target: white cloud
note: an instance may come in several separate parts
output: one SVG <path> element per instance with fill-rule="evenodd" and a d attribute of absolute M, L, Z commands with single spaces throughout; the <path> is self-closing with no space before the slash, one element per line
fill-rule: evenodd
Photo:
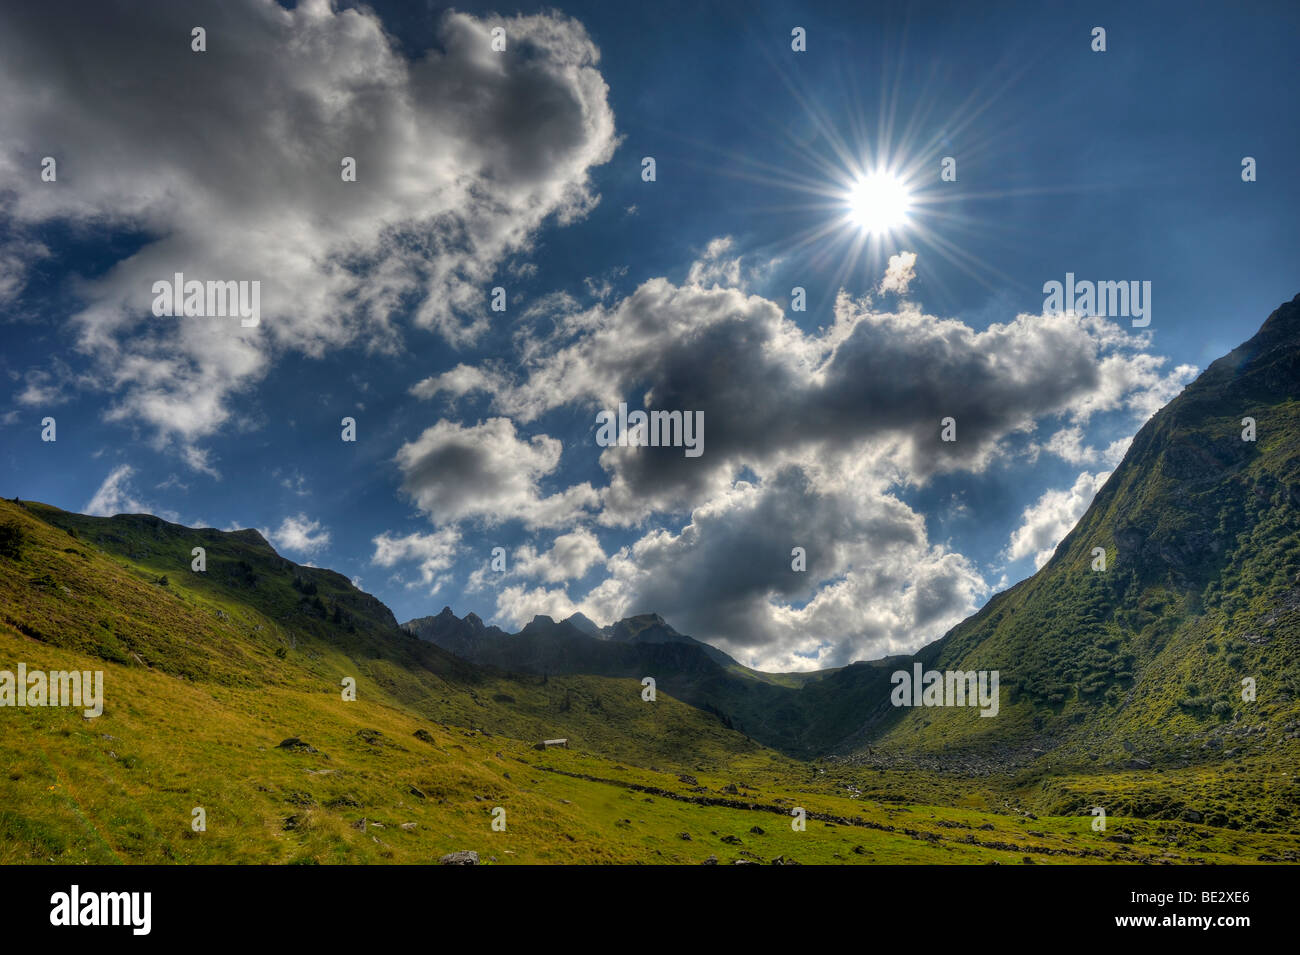
<path fill-rule="evenodd" d="M 561 442 L 547 435 L 536 435 L 526 440 L 518 436 L 511 420 L 499 417 L 468 427 L 444 420 L 425 430 L 417 439 L 402 446 L 395 457 L 403 476 L 402 490 L 437 524 L 451 524 L 473 518 L 490 525 L 509 520 L 521 520 L 527 528 L 565 526 L 599 501 L 589 482 L 575 485 L 548 497 L 542 493 L 539 481 L 557 469 L 561 453 Z"/>
<path fill-rule="evenodd" d="M 1041 567 L 1050 560 L 1057 546 L 1084 514 L 1097 492 L 1104 484 L 1111 472 L 1104 471 L 1093 474 L 1086 472 L 1080 473 L 1073 486 L 1067 489 L 1055 489 L 1047 491 L 1033 504 L 1024 510 L 1021 526 L 1012 533 L 1007 550 L 1010 560 L 1018 560 L 1033 554 L 1036 569 Z"/>
<path fill-rule="evenodd" d="M 51 253 L 43 242 L 19 239 L 0 243 L 0 306 L 8 305 L 20 296 L 26 285 L 27 275 L 31 265 L 49 257 Z"/>
<path fill-rule="evenodd" d="M 514 585 L 502 589 L 498 596 L 495 619 L 504 622 L 509 628 L 520 628 L 538 614 L 550 616 L 557 620 L 566 618 L 574 613 L 578 608 L 569 598 L 564 590 L 539 587 L 531 590 L 522 585 Z"/>
<path fill-rule="evenodd" d="M 489 392 L 506 383 L 504 378 L 488 369 L 468 365 L 461 363 L 449 371 L 422 380 L 409 390 L 414 396 L 422 398 L 431 398 L 443 392 L 453 399 L 475 392 Z"/>
<path fill-rule="evenodd" d="M 130 481 L 136 471 L 130 465 L 122 464 L 112 469 L 90 500 L 82 508 L 84 513 L 96 516 L 111 516 L 123 513 L 142 513 L 148 510 L 134 495 L 130 488 Z"/>
<path fill-rule="evenodd" d="M 1039 446 L 1036 450 L 1050 453 L 1071 464 L 1077 465 L 1102 464 L 1113 469 L 1122 459 L 1132 441 L 1131 436 L 1117 439 L 1109 443 L 1106 448 L 1102 449 L 1084 444 L 1084 432 L 1081 425 L 1075 424 L 1055 432 L 1044 445 Z"/>
<path fill-rule="evenodd" d="M 276 531 L 263 531 L 263 536 L 279 550 L 285 550 L 308 555 L 318 553 L 329 545 L 331 534 L 319 521 L 309 519 L 305 513 L 285 517 Z"/>
<path fill-rule="evenodd" d="M 151 504 L 140 497 L 133 484 L 136 471 L 131 465 L 121 464 L 112 469 L 91 498 L 82 508 L 83 513 L 95 516 L 110 517 L 119 514 L 153 514 L 171 522 L 179 522 L 179 515 L 174 511 Z"/>
<path fill-rule="evenodd" d="M 441 575 L 454 565 L 460 534 L 453 528 L 445 528 L 434 533 L 412 533 L 398 538 L 389 531 L 377 536 L 372 541 L 375 547 L 371 562 L 382 567 L 392 567 L 408 561 L 418 562 L 421 578 L 419 582 L 436 592 L 441 582 Z"/>
<path fill-rule="evenodd" d="M 705 454 L 689 459 L 676 448 L 604 448 L 598 460 L 608 476 L 594 520 L 605 526 L 644 527 L 638 540 L 604 560 L 605 577 L 584 596 L 514 584 L 498 592 L 499 609 L 517 621 L 545 607 L 579 609 L 597 621 L 654 609 L 685 632 L 715 642 L 744 662 L 767 668 L 804 669 L 918 649 L 975 610 L 989 588 L 969 558 L 927 538 L 924 519 L 900 501 L 891 488 L 919 484 L 944 471 L 980 472 L 1007 462 L 1011 439 L 1053 422 L 1053 438 L 1028 450 L 1109 465 L 1124 453 L 1127 437 L 1098 450 L 1087 445 L 1085 425 L 1100 411 L 1138 412 L 1193 373 L 1187 366 L 1163 373 L 1163 359 L 1145 352 L 1151 342 L 1102 319 L 1063 314 L 1022 315 L 978 329 L 901 304 L 890 312 L 840 293 L 831 325 L 807 332 L 790 321 L 777 303 L 722 284 L 742 281 L 744 270 L 731 242 L 719 240 L 679 287 L 663 278 L 648 279 L 626 297 L 562 317 L 556 330 L 519 344 L 518 373 L 499 362 L 421 386 L 422 395 L 484 393 L 496 411 L 524 424 L 556 408 L 603 409 L 627 399 L 633 406 L 705 412 Z M 1084 510 L 1104 472 L 1082 486 L 1039 501 L 1010 546 L 1019 556 L 1049 552 Z M 488 480 L 483 498 L 501 513 L 529 511 L 540 497 L 528 480 L 512 482 L 508 495 Z M 452 491 L 424 503 L 431 515 L 476 513 Z M 809 572 L 791 573 L 790 549 L 807 547 Z M 527 455 L 512 446 L 504 474 L 526 469 Z M 940 420 L 956 417 L 958 441 L 940 441 Z M 478 466 L 454 477 L 459 487 L 475 486 Z M 895 282 L 915 264 L 911 259 L 894 263 Z M 491 575 L 476 572 L 471 584 L 482 587 Z M 586 483 L 556 496 L 589 491 Z"/>
<path fill-rule="evenodd" d="M 557 583 L 581 578 L 593 566 L 605 560 L 606 556 L 595 534 L 582 528 L 557 536 L 549 550 L 539 554 L 532 546 L 525 546 L 518 549 L 514 556 L 514 572 L 522 576 L 539 578 L 549 583 Z"/>
<path fill-rule="evenodd" d="M 580 24 L 559 14 L 479 19 L 456 11 L 443 14 L 431 49 L 407 60 L 368 7 L 334 10 L 327 0 L 304 0 L 290 9 L 269 0 L 217 0 L 179 5 L 158 0 L 123 18 L 94 3 L 55 19 L 30 6 L 6 5 L 0 12 L 0 88 L 14 93 L 0 96 L 1 213 L 18 237 L 0 253 L 12 275 L 42 254 L 25 236 L 54 223 L 101 230 L 128 230 L 151 237 L 138 251 L 77 289 L 86 303 L 69 328 L 109 397 L 107 418 L 144 425 L 162 440 L 190 447 L 228 422 L 232 400 L 264 377 L 277 357 L 290 350 L 314 356 L 348 344 L 396 351 L 403 336 L 398 320 L 414 302 L 413 321 L 457 345 L 471 342 L 489 326 L 482 307 L 486 279 L 510 256 L 526 252 L 543 222 L 571 223 L 596 203 L 587 174 L 614 151 L 614 122 L 595 47 Z M 192 278 L 261 281 L 262 322 L 256 329 L 219 319 L 164 319 L 151 316 L 152 284 L 179 271 Z M 190 27 L 197 22 L 212 23 L 209 53 L 190 52 Z M 60 162 L 58 186 L 42 183 L 32 170 L 44 154 Z M 491 52 L 489 29 L 504 25 L 511 42 L 507 56 Z M 357 159 L 357 182 L 341 182 L 340 159 Z M 49 382 L 28 381 L 27 400 L 44 395 Z"/>
<path fill-rule="evenodd" d="M 688 284 L 703 287 L 738 287 L 741 282 L 741 257 L 728 258 L 726 254 L 733 249 L 734 241 L 731 237 L 719 237 L 709 242 L 703 255 L 689 267 L 687 280 Z"/>
<path fill-rule="evenodd" d="M 914 268 L 917 257 L 917 253 L 904 251 L 890 256 L 885 275 L 879 287 L 881 293 L 893 292 L 901 295 L 906 293 L 915 276 Z"/>
<path fill-rule="evenodd" d="M 927 539 L 924 519 L 888 492 L 878 479 L 867 484 L 858 476 L 816 474 L 810 466 L 791 466 L 760 484 L 741 482 L 693 509 L 689 522 L 678 531 L 652 530 L 607 560 L 609 578 L 576 604 L 589 617 L 603 622 L 651 609 L 661 613 L 678 629 L 714 643 L 748 665 L 770 670 L 797 670 L 836 665 L 914 649 L 940 635 L 976 609 L 987 587 L 968 559 Z M 792 568 L 792 547 L 804 547 L 808 569 L 801 572 Z"/>
<path fill-rule="evenodd" d="M 281 486 L 297 496 L 309 496 L 311 492 L 307 487 L 306 479 L 297 469 L 290 469 L 283 472 L 278 468 L 272 473 L 272 477 L 278 478 Z"/>

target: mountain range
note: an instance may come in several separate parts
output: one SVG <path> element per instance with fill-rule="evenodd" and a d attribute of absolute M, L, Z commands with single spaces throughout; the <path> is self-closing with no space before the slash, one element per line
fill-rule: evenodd
<path fill-rule="evenodd" d="M 471 661 L 532 673 L 586 673 L 626 677 L 653 676 L 673 696 L 706 709 L 759 742 L 798 757 L 838 755 L 869 763 L 923 762 L 988 771 L 1022 765 L 1048 754 L 1080 765 L 1189 764 L 1221 752 L 1262 751 L 1295 732 L 1300 687 L 1300 402 L 1300 301 L 1300 297 L 1274 311 L 1255 337 L 1216 362 L 1143 427 L 1078 524 L 1037 574 L 991 599 L 981 611 L 915 654 L 809 673 L 767 674 L 746 668 L 721 651 L 676 631 L 656 614 L 636 616 L 601 629 L 580 614 L 560 622 L 539 615 L 516 635 L 486 626 L 473 613 L 459 619 L 449 610 L 402 624 L 405 630 Z M 891 675 L 915 666 L 943 671 L 999 671 L 1005 699 L 998 719 L 981 719 L 976 711 L 891 706 Z M 1243 680 L 1255 680 L 1256 700 L 1242 701 Z"/>
<path fill-rule="evenodd" d="M 1100 802 L 1131 824 L 1129 843 L 1105 845 L 1107 857 L 1168 853 L 1170 838 L 1150 820 L 1177 820 L 1180 850 L 1227 858 L 1296 858 L 1300 801 L 1300 296 L 1276 310 L 1252 339 L 1217 361 L 1142 427 L 1089 508 L 1044 566 L 916 654 L 803 673 L 760 673 L 648 612 L 601 627 L 580 614 L 561 621 L 539 615 L 516 634 L 444 610 L 400 625 L 387 607 L 339 574 L 283 559 L 258 532 L 186 528 L 150 515 L 84 516 L 32 501 L 0 500 L 0 652 L 27 665 L 105 670 L 106 712 L 96 721 L 58 709 L 7 709 L 3 752 L 11 773 L 0 784 L 0 860 L 411 861 L 483 841 L 485 811 L 507 805 L 521 822 L 517 861 L 690 861 L 692 839 L 738 828 L 740 816 L 802 805 L 858 828 L 797 851 L 826 862 L 863 849 L 867 861 L 988 861 L 989 857 L 1102 852 L 1088 841 L 1087 808 Z M 895 673 L 997 671 L 1001 704 L 991 720 L 974 707 L 894 706 Z M 937 822 L 926 838 L 894 836 L 893 805 L 921 807 L 955 827 L 996 829 L 995 846 L 952 841 Z M 219 824 L 200 840 L 187 826 L 193 807 L 208 805 Z M 1055 820 L 1020 829 L 1030 808 Z M 572 751 L 533 749 L 552 738 L 565 738 Z M 641 698 L 644 677 L 657 683 L 654 707 Z"/>

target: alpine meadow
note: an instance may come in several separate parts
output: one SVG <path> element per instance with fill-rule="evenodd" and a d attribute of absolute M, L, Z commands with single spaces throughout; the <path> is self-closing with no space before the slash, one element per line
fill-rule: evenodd
<path fill-rule="evenodd" d="M 1044 866 L 1054 874 L 867 882 L 874 921 L 916 916 L 911 895 L 959 893 L 1006 929 L 1173 926 L 1222 932 L 1264 925 L 1277 864 L 1300 862 L 1300 195 L 1293 67 L 1300 13 L 1293 4 L 786 3 L 489 5 L 337 0 L 58 1 L 0 7 L 0 764 L 0 861 L 12 924 L 180 939 L 247 931 L 269 892 L 279 912 L 347 913 L 361 895 L 395 909 L 449 902 L 443 879 L 352 877 L 353 867 L 540 865 Z M 557 919 L 568 904 L 560 883 L 520 889 Z M 312 881 L 298 865 L 334 866 L 339 882 Z"/>

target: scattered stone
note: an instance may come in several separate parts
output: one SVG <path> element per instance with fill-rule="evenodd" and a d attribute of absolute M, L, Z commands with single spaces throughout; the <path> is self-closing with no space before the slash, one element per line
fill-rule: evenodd
<path fill-rule="evenodd" d="M 444 855 L 439 859 L 438 864 L 443 865 L 479 865 L 479 858 L 477 852 L 470 850 L 463 850 Z"/>
<path fill-rule="evenodd" d="M 298 752 L 315 753 L 320 752 L 309 744 L 297 737 L 291 737 L 282 741 L 277 747 L 283 749 Z"/>

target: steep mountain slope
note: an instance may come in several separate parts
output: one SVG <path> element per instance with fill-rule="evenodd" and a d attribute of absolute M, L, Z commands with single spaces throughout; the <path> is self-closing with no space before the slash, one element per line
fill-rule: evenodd
<path fill-rule="evenodd" d="M 472 614 L 460 622 L 450 611 L 404 625 L 413 632 L 473 659 L 524 672 L 652 676 L 671 694 L 716 713 L 760 742 L 801 758 L 833 752 L 862 764 L 917 765 L 983 774 L 1032 764 L 1112 767 L 1212 763 L 1246 753 L 1294 756 L 1300 751 L 1300 334 L 1300 296 L 1275 311 L 1253 339 L 1215 363 L 1139 431 L 1123 461 L 1048 564 L 917 654 L 795 677 L 750 671 L 707 645 L 677 633 L 655 614 L 631 618 L 602 629 L 588 622 L 537 618 L 515 636 L 482 625 Z M 965 707 L 894 707 L 891 674 L 920 663 L 925 670 L 997 670 L 1001 678 L 1000 711 L 992 718 Z M 1254 418 L 1256 441 L 1243 441 L 1243 418 Z M 1243 680 L 1255 680 L 1256 699 L 1242 700 Z M 1098 548 L 1105 549 L 1105 570 L 1092 570 Z"/>
<path fill-rule="evenodd" d="M 1048 564 L 917 654 L 802 675 L 757 673 L 647 614 L 601 629 L 587 620 L 536 618 L 516 636 L 446 612 L 399 628 L 388 608 L 337 574 L 284 560 L 256 533 L 184 528 L 144 514 L 92 519 L 39 504 L 0 501 L 0 669 L 103 669 L 106 709 L 94 721 L 67 707 L 0 708 L 0 861 L 426 861 L 454 848 L 484 847 L 492 807 L 508 808 L 512 834 L 495 842 L 503 861 L 701 861 L 682 832 L 738 859 L 765 845 L 815 861 L 1016 861 L 1028 853 L 1077 861 L 1296 860 L 1300 854 L 1300 297 L 1274 312 L 1257 336 L 1215 364 L 1141 429 L 1121 464 Z M 890 674 L 912 668 L 1000 672 L 1002 705 L 991 719 L 968 707 L 893 707 Z M 818 838 L 799 841 L 773 822 L 792 805 L 805 805 L 826 823 Z M 929 823 L 898 826 L 895 802 L 925 805 Z M 1105 805 L 1114 837 L 1091 834 L 1089 806 Z M 576 750 L 536 752 L 534 740 L 570 736 Z M 832 752 L 834 760 L 799 765 L 757 744 L 805 757 Z M 659 702 L 642 703 L 640 677 L 657 678 Z M 207 834 L 189 828 L 194 806 L 210 813 Z M 192 548 L 206 548 L 207 570 L 191 571 Z M 356 679 L 357 701 L 340 698 L 344 677 Z M 1253 419 L 1256 441 L 1243 440 L 1243 418 Z M 1011 813 L 1038 812 L 1033 828 Z"/>
<path fill-rule="evenodd" d="M 874 707 L 846 752 L 871 747 L 875 762 L 897 759 L 990 768 L 1044 759 L 1055 765 L 1184 765 L 1263 753 L 1300 767 L 1300 444 L 1300 301 L 1300 296 L 1275 311 L 1254 338 L 1215 363 L 1139 431 L 1125 457 L 1049 562 L 1033 577 L 992 599 L 982 610 L 916 656 L 935 670 L 999 670 L 1004 700 L 998 717 L 982 718 L 970 709 Z M 1095 548 L 1105 548 L 1105 570 L 1093 570 Z M 1248 417 L 1255 421 L 1256 441 L 1243 440 Z M 1256 699 L 1243 699 L 1244 681 L 1254 680 Z"/>
<path fill-rule="evenodd" d="M 670 699 L 658 710 L 642 704 L 639 684 L 579 677 L 546 681 L 511 676 L 470 663 L 402 631 L 386 606 L 333 571 L 301 566 L 279 556 L 256 531 L 227 532 L 182 527 L 145 514 L 98 518 L 69 513 L 39 503 L 0 501 L 0 524 L 22 536 L 17 555 L 0 558 L 0 622 L 30 639 L 129 668 L 141 668 L 197 684 L 251 688 L 292 686 L 340 696 L 343 677 L 352 677 L 387 704 L 408 707 L 416 716 L 526 739 L 571 735 L 593 750 L 668 759 L 673 749 L 656 741 L 664 734 L 704 741 L 703 752 L 749 752 L 758 748 L 709 715 Z M 206 549 L 206 571 L 191 570 L 194 547 Z M 588 706 L 603 713 L 600 722 L 585 719 Z"/>

